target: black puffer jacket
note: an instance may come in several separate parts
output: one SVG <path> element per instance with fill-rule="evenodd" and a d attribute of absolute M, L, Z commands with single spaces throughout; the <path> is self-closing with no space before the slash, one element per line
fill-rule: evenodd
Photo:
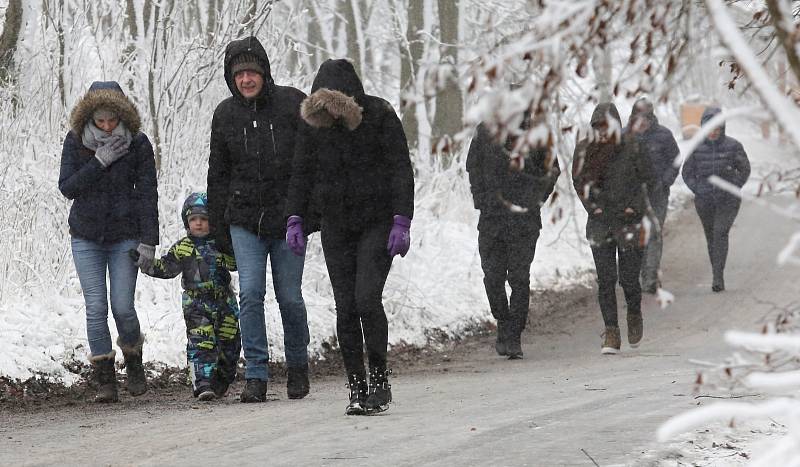
<path fill-rule="evenodd" d="M 573 158 L 572 174 L 574 187 L 588 214 L 586 233 L 589 241 L 595 246 L 613 239 L 622 244 L 637 244 L 638 225 L 646 212 L 647 204 L 645 194 L 655 183 L 652 166 L 648 158 L 641 153 L 635 139 L 623 134 L 620 143 L 613 142 L 601 143 L 584 139 L 577 144 Z M 610 118 L 618 132 L 621 128 L 621 123 L 618 111 L 613 104 L 606 103 L 596 106 L 591 118 L 592 125 Z M 625 213 L 626 209 L 630 209 L 633 213 Z M 597 208 L 602 211 L 596 214 Z"/>
<path fill-rule="evenodd" d="M 323 223 L 346 227 L 356 230 L 363 226 L 378 223 L 391 223 L 393 215 L 413 216 L 414 202 L 414 179 L 405 135 L 399 119 L 391 105 L 383 99 L 365 94 L 361 83 L 352 65 L 347 60 L 327 60 L 321 66 L 312 86 L 312 93 L 303 103 L 301 129 L 299 133 L 290 186 L 287 215 L 298 215 L 307 220 L 321 213 Z"/>
<path fill-rule="evenodd" d="M 749 177 L 751 169 L 747 155 L 741 143 L 725 134 L 725 127 L 723 124 L 719 138 L 713 141 L 707 138 L 695 149 L 685 162 L 682 172 L 683 177 L 687 185 L 697 197 L 713 197 L 723 201 L 727 200 L 735 201 L 738 197 L 711 184 L 708 180 L 710 176 L 716 176 L 738 187 L 743 186 Z M 709 107 L 704 112 L 700 122 L 704 123 L 720 112 L 719 108 Z"/>
<path fill-rule="evenodd" d="M 156 246 L 159 242 L 157 192 L 157 181 L 153 149 L 146 135 L 140 132 L 140 118 L 136 109 L 116 82 L 96 82 L 76 105 L 71 114 L 71 129 L 63 143 L 59 181 L 59 189 L 64 196 L 73 201 L 69 216 L 69 227 L 71 236 L 105 244 L 126 240 L 137 240 L 142 243 Z M 94 111 L 101 107 L 114 111 L 132 135 L 132 140 L 127 154 L 105 169 L 91 150 L 82 144 L 82 134 Z"/>
<path fill-rule="evenodd" d="M 222 251 L 230 252 L 228 225 L 238 225 L 262 237 L 284 239 L 286 198 L 299 116 L 299 107 L 305 95 L 297 88 L 275 85 L 271 78 L 268 58 L 262 44 L 254 37 L 231 42 L 226 49 L 224 75 L 232 95 L 217 106 L 212 121 L 207 191 L 211 226 Z M 231 71 L 233 57 L 246 52 L 255 55 L 266 72 L 262 93 L 254 99 L 246 100 L 237 89 Z"/>
<path fill-rule="evenodd" d="M 652 165 L 656 182 L 650 193 L 652 200 L 654 196 L 668 197 L 671 185 L 675 182 L 678 175 L 679 169 L 675 164 L 675 160 L 681 152 L 671 131 L 660 124 L 654 113 L 650 111 L 643 114 L 643 117 L 648 119 L 650 123 L 648 129 L 641 134 L 635 135 L 640 148 L 644 154 L 648 156 Z M 630 127 L 635 115 L 632 115 L 625 130 L 626 133 L 632 134 Z"/>
<path fill-rule="evenodd" d="M 542 226 L 540 208 L 552 192 L 560 172 L 558 161 L 548 150 L 543 148 L 534 150 L 523 155 L 524 163 L 521 171 L 511 170 L 508 145 L 501 145 L 494 140 L 485 126 L 480 124 L 471 143 L 466 163 L 475 208 L 480 210 L 478 229 L 483 232 L 493 232 L 512 231 L 515 235 L 540 230 Z M 528 210 L 524 213 L 511 211 L 511 204 Z"/>

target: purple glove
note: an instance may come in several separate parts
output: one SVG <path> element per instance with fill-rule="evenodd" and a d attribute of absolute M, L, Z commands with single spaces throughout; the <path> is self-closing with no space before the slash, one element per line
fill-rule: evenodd
<path fill-rule="evenodd" d="M 393 257 L 399 253 L 403 258 L 407 253 L 410 246 L 410 231 L 411 219 L 401 215 L 395 215 L 393 224 L 389 234 L 387 247 L 390 257 Z"/>
<path fill-rule="evenodd" d="M 303 220 L 301 216 L 292 215 L 287 219 L 286 236 L 286 241 L 289 248 L 296 256 L 303 256 L 305 252 L 306 241 L 303 230 Z"/>

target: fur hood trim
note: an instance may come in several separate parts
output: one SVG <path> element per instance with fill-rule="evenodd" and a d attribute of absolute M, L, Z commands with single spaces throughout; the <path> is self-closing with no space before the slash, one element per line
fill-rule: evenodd
<path fill-rule="evenodd" d="M 317 128 L 329 128 L 334 126 L 337 121 L 341 121 L 346 128 L 351 131 L 355 130 L 361 123 L 363 110 L 356 102 L 354 98 L 339 91 L 321 88 L 303 100 L 301 107 L 301 117 L 311 126 Z"/>
<path fill-rule="evenodd" d="M 141 129 L 141 119 L 139 113 L 133 103 L 122 93 L 114 90 L 106 89 L 98 89 L 87 92 L 78 102 L 71 113 L 70 120 L 70 127 L 77 135 L 81 135 L 85 126 L 90 120 L 94 112 L 101 107 L 109 109 L 118 115 L 120 120 L 131 133 L 132 135 L 136 135 Z"/>

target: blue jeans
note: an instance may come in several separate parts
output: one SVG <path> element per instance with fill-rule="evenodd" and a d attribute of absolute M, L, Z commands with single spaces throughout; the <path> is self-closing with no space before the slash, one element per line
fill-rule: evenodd
<path fill-rule="evenodd" d="M 110 297 L 111 309 L 120 339 L 123 345 L 134 345 L 140 337 L 140 326 L 134 305 L 134 296 L 138 272 L 136 265 L 129 256 L 128 251 L 137 247 L 139 242 L 132 239 L 109 244 L 102 244 L 79 238 L 73 237 L 71 241 L 72 253 L 85 302 L 87 323 L 87 335 L 92 356 L 108 354 L 113 348 L 108 323 L 108 298 L 106 280 L 107 271 L 110 282 Z"/>
<path fill-rule="evenodd" d="M 242 346 L 246 362 L 245 379 L 269 380 L 268 364 L 269 356 L 266 330 L 264 302 L 266 290 L 266 263 L 269 256 L 271 266 L 273 283 L 283 325 L 285 355 L 287 367 L 306 367 L 308 363 L 308 354 L 309 334 L 306 309 L 301 288 L 305 256 L 297 256 L 289 250 L 285 239 L 260 238 L 253 233 L 239 226 L 231 225 L 230 231 L 240 279 L 240 325 L 242 337 Z"/>

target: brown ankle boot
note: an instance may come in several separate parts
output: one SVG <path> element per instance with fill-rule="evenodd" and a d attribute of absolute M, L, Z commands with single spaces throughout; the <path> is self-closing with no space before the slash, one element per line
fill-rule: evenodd
<path fill-rule="evenodd" d="M 605 326 L 604 341 L 602 345 L 601 352 L 603 354 L 616 354 L 620 351 L 621 343 L 620 331 L 618 326 Z"/>

